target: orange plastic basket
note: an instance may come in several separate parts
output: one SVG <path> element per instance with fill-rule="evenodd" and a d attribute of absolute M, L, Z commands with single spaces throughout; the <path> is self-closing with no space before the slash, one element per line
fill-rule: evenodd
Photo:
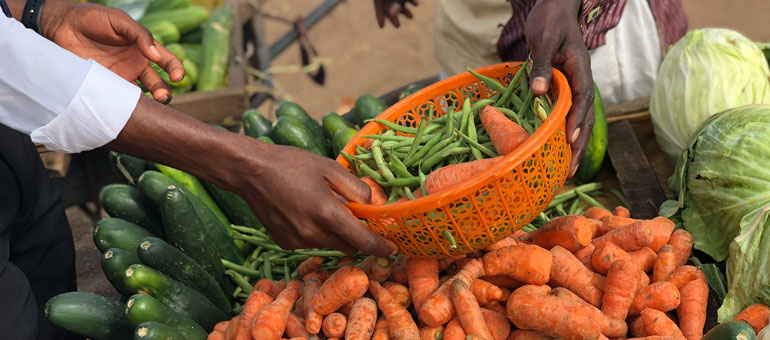
<path fill-rule="evenodd" d="M 565 120 L 571 104 L 571 93 L 564 75 L 553 69 L 553 85 L 549 96 L 558 98 L 549 117 L 532 136 L 496 166 L 480 174 L 461 186 L 409 201 L 384 205 L 369 205 L 350 202 L 346 205 L 356 216 L 365 220 L 370 228 L 396 243 L 402 254 L 422 258 L 439 258 L 465 254 L 478 250 L 508 236 L 529 223 L 544 210 L 559 191 L 568 174 L 571 152 L 565 136 Z M 387 109 L 378 118 L 415 128 L 429 113 L 430 106 L 434 107 L 434 118 L 444 115 L 449 108 L 448 101 L 461 103 L 468 96 L 473 104 L 480 99 L 492 97 L 497 93 L 469 73 L 465 72 L 422 89 Z M 504 63 L 477 69 L 478 73 L 495 79 L 507 86 L 522 63 Z M 372 122 L 362 128 L 342 151 L 355 155 L 355 145 L 363 145 L 366 140 L 360 136 L 382 133 L 388 129 L 381 124 Z M 450 242 L 444 235 L 445 230 L 449 232 L 457 243 L 453 249 Z M 352 171 L 351 166 L 345 158 L 340 156 L 337 161 Z"/>

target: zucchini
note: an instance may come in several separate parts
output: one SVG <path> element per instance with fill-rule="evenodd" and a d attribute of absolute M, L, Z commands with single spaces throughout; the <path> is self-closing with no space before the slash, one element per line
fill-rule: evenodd
<path fill-rule="evenodd" d="M 141 174 L 150 167 L 150 163 L 142 159 L 112 151 L 109 154 L 110 162 L 119 177 L 125 183 L 133 185 L 135 184 Z"/>
<path fill-rule="evenodd" d="M 172 309 L 154 297 L 144 294 L 137 294 L 132 296 L 126 303 L 125 314 L 128 320 L 136 327 L 147 322 L 156 322 L 164 324 L 172 328 L 183 336 L 187 340 L 205 340 L 207 336 L 206 330 L 193 320 L 188 317 L 176 312 Z"/>
<path fill-rule="evenodd" d="M 323 125 L 325 135 L 331 140 L 333 136 L 336 131 L 342 128 L 353 128 L 343 117 L 339 115 L 335 112 L 330 112 L 322 118 L 322 127 Z"/>
<path fill-rule="evenodd" d="M 238 195 L 232 192 L 220 189 L 210 183 L 203 181 L 204 186 L 214 199 L 223 209 L 231 221 L 235 224 L 255 228 L 260 228 L 264 226 L 261 223 L 251 210 L 246 202 Z"/>
<path fill-rule="evenodd" d="M 285 117 L 290 117 L 295 119 L 307 128 L 307 129 L 315 139 L 318 146 L 326 149 L 327 153 L 331 152 L 331 148 L 320 124 L 309 115 L 301 106 L 293 102 L 285 101 L 279 105 L 279 106 L 276 110 L 276 118 Z"/>
<path fill-rule="evenodd" d="M 333 136 L 332 141 L 333 152 L 335 156 L 339 154 L 342 149 L 349 143 L 358 132 L 356 129 L 350 128 L 341 128 L 335 132 Z"/>
<path fill-rule="evenodd" d="M 197 44 L 191 43 L 182 43 L 181 46 L 183 47 L 185 54 L 185 58 L 193 62 L 196 66 L 196 71 L 198 66 L 201 62 L 201 46 L 198 42 Z M 196 79 L 197 81 L 197 76 Z"/>
<path fill-rule="evenodd" d="M 176 181 L 184 188 L 186 192 L 194 195 L 208 207 L 226 227 L 230 224 L 223 211 L 216 204 L 198 179 L 194 176 L 186 172 L 162 165 L 156 163 L 156 168 L 162 173 L 168 176 Z"/>
<path fill-rule="evenodd" d="M 146 197 L 160 209 L 164 199 L 165 192 L 169 186 L 174 186 L 183 190 L 182 186 L 176 181 L 170 177 L 160 172 L 152 170 L 148 170 L 141 174 L 137 182 L 137 186 Z"/>
<path fill-rule="evenodd" d="M 199 71 L 200 75 L 197 89 L 200 91 L 208 91 L 217 89 L 223 87 L 229 61 L 230 43 L 230 32 L 233 19 L 229 7 L 223 7 L 216 8 L 206 22 L 203 29 L 202 46 L 203 53 Z"/>
<path fill-rule="evenodd" d="M 132 339 L 133 328 L 125 317 L 125 305 L 111 299 L 96 294 L 84 292 L 68 292 L 53 297 L 45 304 L 44 316 L 55 325 L 80 336 L 95 340 L 113 340 Z"/>
<path fill-rule="evenodd" d="M 186 340 L 186 337 L 170 326 L 160 323 L 151 321 L 139 324 L 135 330 L 134 335 L 134 340 Z"/>
<path fill-rule="evenodd" d="M 387 105 L 383 101 L 368 94 L 364 94 L 357 99 L 354 106 L 354 116 L 359 127 L 363 127 L 366 123 L 367 120 L 374 119 L 386 109 Z"/>
<path fill-rule="evenodd" d="M 143 25 L 161 45 L 164 45 L 178 42 L 180 39 L 180 32 L 177 26 L 170 21 L 166 20 L 155 20 L 144 23 Z"/>
<path fill-rule="evenodd" d="M 748 323 L 740 321 L 728 321 L 714 327 L 702 337 L 702 340 L 756 340 L 756 335 L 752 327 Z"/>
<path fill-rule="evenodd" d="M 245 136 L 246 135 L 255 138 L 265 136 L 269 133 L 272 126 L 272 122 L 268 119 L 263 116 L 258 110 L 254 109 L 249 109 L 243 114 L 242 121 Z"/>
<path fill-rule="evenodd" d="M 125 272 L 124 280 L 127 287 L 135 293 L 141 293 L 150 295 L 169 307 L 176 312 L 190 318 L 207 330 L 211 330 L 216 323 L 227 319 L 227 315 L 216 307 L 208 298 L 197 291 L 167 276 L 159 271 L 140 264 L 133 264 Z"/>
<path fill-rule="evenodd" d="M 292 146 L 304 149 L 323 157 L 329 157 L 328 145 L 319 145 L 317 138 L 312 133 L 309 129 L 297 120 L 291 117 L 286 116 L 279 117 L 271 130 L 269 137 L 278 144 Z"/>
<path fill-rule="evenodd" d="M 105 218 L 96 223 L 94 230 L 93 237 L 94 243 L 101 252 L 104 252 L 111 248 L 118 248 L 129 252 L 133 254 L 137 253 L 136 248 L 145 237 L 157 236 L 138 225 L 119 218 Z"/>
<path fill-rule="evenodd" d="M 186 7 L 149 13 L 138 20 L 139 23 L 146 27 L 160 21 L 168 21 L 176 27 L 181 35 L 192 31 L 201 26 L 206 21 L 209 16 L 207 10 L 201 6 L 191 5 Z"/>
<path fill-rule="evenodd" d="M 163 224 L 158 210 L 153 207 L 151 202 L 142 194 L 140 190 L 132 186 L 124 184 L 111 184 L 104 187 L 100 193 L 100 202 L 104 209 L 111 217 L 123 219 L 127 221 L 138 225 L 158 235 L 163 235 Z"/>
<path fill-rule="evenodd" d="M 202 267 L 190 257 L 171 245 L 160 239 L 152 237 L 148 237 L 142 241 L 137 249 L 138 258 L 143 263 L 196 290 L 206 296 L 225 313 L 230 313 L 232 308 L 230 301 L 214 278 Z"/>
<path fill-rule="evenodd" d="M 257 139 L 263 142 L 275 145 L 276 144 L 270 137 L 266 136 L 260 136 L 262 137 L 258 137 Z"/>
<path fill-rule="evenodd" d="M 190 2 L 187 0 L 152 0 L 147 7 L 144 14 L 145 16 L 152 13 L 157 12 L 165 11 L 182 8 L 189 6 Z"/>
<path fill-rule="evenodd" d="M 101 266 L 105 275 L 115 289 L 124 296 L 128 296 L 132 293 L 125 284 L 123 279 L 125 270 L 131 265 L 136 264 L 141 264 L 140 258 L 134 253 L 118 248 L 109 248 L 103 255 L 101 259 Z"/>

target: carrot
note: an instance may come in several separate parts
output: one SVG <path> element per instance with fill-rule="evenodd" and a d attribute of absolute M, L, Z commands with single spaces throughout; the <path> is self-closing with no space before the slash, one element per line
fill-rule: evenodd
<path fill-rule="evenodd" d="M 396 301 L 397 302 L 406 308 L 408 308 L 411 303 L 411 297 L 409 289 L 405 286 L 394 282 L 387 282 L 382 286 L 388 290 Z"/>
<path fill-rule="evenodd" d="M 449 266 L 444 269 L 445 273 L 451 277 L 458 273 L 466 263 L 472 259 L 474 258 L 467 255 L 463 257 L 458 259 L 450 264 Z M 439 265 L 439 270 L 441 273 L 442 269 L 442 264 L 440 260 Z M 467 254 L 470 255 L 472 254 Z"/>
<path fill-rule="evenodd" d="M 606 277 L 598 273 L 593 273 L 591 282 L 593 286 L 603 293 L 605 291 L 606 287 Z"/>
<path fill-rule="evenodd" d="M 303 337 L 293 337 L 291 338 L 287 339 L 289 340 L 309 340 L 309 338 Z M 329 340 L 334 340 L 332 339 L 326 339 Z M 317 340 L 317 337 L 316 338 Z"/>
<path fill-rule="evenodd" d="M 601 325 L 603 320 L 597 319 L 596 313 L 591 312 L 586 304 L 553 295 L 526 294 L 516 293 L 524 287 L 511 294 L 507 307 L 508 317 L 518 328 L 531 330 L 543 333 L 548 336 L 566 340 L 591 339 L 599 339 L 601 335 Z"/>
<path fill-rule="evenodd" d="M 375 325 L 378 313 L 377 306 L 374 300 L 367 298 L 360 298 L 355 301 L 352 310 L 348 319 L 348 326 L 343 337 L 347 340 L 369 340 L 372 336 L 375 329 Z"/>
<path fill-rule="evenodd" d="M 273 302 L 265 306 L 257 313 L 252 328 L 251 334 L 256 339 L 279 339 L 284 332 L 289 314 L 294 303 L 299 296 L 301 285 L 299 281 L 291 281 L 286 288 L 281 291 Z"/>
<path fill-rule="evenodd" d="M 508 340 L 550 340 L 555 339 L 542 333 L 533 331 L 523 330 L 515 330 L 512 331 Z"/>
<path fill-rule="evenodd" d="M 770 323 L 770 307 L 760 304 L 754 304 L 747 307 L 740 312 L 733 320 L 736 321 L 742 321 L 748 323 L 755 331 L 755 333 L 758 333 Z"/>
<path fill-rule="evenodd" d="M 416 340 L 420 338 L 419 330 L 414 320 L 406 309 L 395 301 L 387 290 L 382 287 L 375 281 L 369 281 L 369 289 L 377 302 L 379 308 L 382 312 L 388 322 L 388 328 L 390 336 L 393 340 Z"/>
<path fill-rule="evenodd" d="M 238 316 L 233 317 L 228 324 L 228 325 L 224 333 L 225 335 L 225 339 L 230 340 L 234 340 L 237 334 L 241 327 L 241 322 L 242 318 L 239 314 Z"/>
<path fill-rule="evenodd" d="M 373 336 L 372 334 L 371 340 L 390 340 L 389 329 L 387 320 L 384 318 L 380 318 L 376 323 L 374 329 Z"/>
<path fill-rule="evenodd" d="M 420 328 L 420 336 L 421 340 L 442 340 L 444 335 L 444 327 L 442 326 L 433 327 L 427 326 L 423 326 L 425 327 Z"/>
<path fill-rule="evenodd" d="M 460 256 L 456 256 L 447 258 L 438 259 L 438 270 L 440 271 L 444 271 L 448 270 L 451 266 L 456 265 L 457 262 L 467 257 L 467 255 L 458 255 Z M 459 270 L 459 267 L 458 269 L 455 270 Z"/>
<path fill-rule="evenodd" d="M 321 285 L 321 281 L 317 279 L 313 278 L 304 281 L 302 289 L 303 301 L 303 308 L 305 312 L 305 326 L 307 331 L 311 334 L 318 334 L 322 325 L 322 316 L 315 311 L 312 303 L 313 299 Z"/>
<path fill-rule="evenodd" d="M 419 311 L 423 304 L 439 286 L 439 268 L 437 259 L 423 259 L 411 258 L 407 260 L 406 267 L 407 278 L 409 283 L 409 291 L 416 310 Z"/>
<path fill-rule="evenodd" d="M 230 321 L 229 320 L 225 320 L 218 323 L 214 326 L 213 331 L 218 332 L 226 332 L 226 330 L 228 326 Z"/>
<path fill-rule="evenodd" d="M 494 157 L 449 165 L 433 171 L 427 175 L 425 182 L 425 188 L 429 195 L 440 191 L 449 189 L 463 183 L 472 178 L 476 175 L 498 164 L 502 157 Z"/>
<path fill-rule="evenodd" d="M 594 228 L 590 221 L 583 216 L 579 215 L 567 215 L 569 216 L 558 217 L 551 220 L 539 228 L 527 234 L 526 239 L 529 243 L 537 245 L 548 250 L 558 245 L 563 247 L 571 252 L 575 252 L 590 243 L 594 233 Z"/>
<path fill-rule="evenodd" d="M 500 302 L 496 301 L 492 301 L 485 305 L 483 307 L 490 310 L 504 315 L 506 314 L 506 310 L 505 308 Z M 507 301 L 507 299 L 504 300 Z"/>
<path fill-rule="evenodd" d="M 676 286 L 672 283 L 667 281 L 663 281 L 654 283 L 639 290 L 635 296 L 629 313 L 632 315 L 639 315 L 643 309 L 649 308 L 661 311 L 666 312 L 676 309 L 679 305 L 681 300 L 680 293 Z"/>
<path fill-rule="evenodd" d="M 627 208 L 623 206 L 617 206 L 613 211 L 613 215 L 616 216 L 627 218 L 630 218 L 630 210 Z"/>
<path fill-rule="evenodd" d="M 493 337 L 486 323 L 478 303 L 470 289 L 469 285 L 459 279 L 454 279 L 451 284 L 451 298 L 458 318 L 460 322 L 467 334 L 479 336 L 483 339 L 493 340 Z"/>
<path fill-rule="evenodd" d="M 440 286 L 447 282 L 454 274 L 452 275 L 444 275 L 440 277 L 439 282 L 439 286 Z"/>
<path fill-rule="evenodd" d="M 462 340 L 465 338 L 466 334 L 460 323 L 460 321 L 455 317 L 447 324 L 444 330 L 443 340 Z"/>
<path fill-rule="evenodd" d="M 585 218 L 600 220 L 604 217 L 607 216 L 611 216 L 614 214 L 613 213 L 606 209 L 599 207 L 589 207 L 584 213 Z"/>
<path fill-rule="evenodd" d="M 302 281 L 306 281 L 310 279 L 316 279 L 323 283 L 328 277 L 327 271 L 319 271 L 317 272 L 313 272 L 306 275 L 302 277 Z"/>
<path fill-rule="evenodd" d="M 324 319 L 322 325 L 322 329 L 324 334 L 328 338 L 339 338 L 344 335 L 347 324 L 347 318 L 343 314 L 335 312 L 327 315 Z"/>
<path fill-rule="evenodd" d="M 484 273 L 484 268 L 481 261 L 477 259 L 471 259 L 460 271 L 437 289 L 423 304 L 418 313 L 421 320 L 426 324 L 430 326 L 437 326 L 447 323 L 455 314 L 455 310 L 451 300 L 450 286 L 453 281 L 457 279 L 463 281 L 466 285 L 470 286 L 473 280 L 474 280 Z"/>
<path fill-rule="evenodd" d="M 629 338 L 625 340 L 676 340 L 677 338 L 678 337 L 670 336 L 662 336 L 656 335 L 654 336 L 650 336 L 635 338 Z"/>
<path fill-rule="evenodd" d="M 502 275 L 497 275 L 493 276 L 484 276 L 480 278 L 501 288 L 514 289 L 521 287 L 524 283 L 508 276 Z"/>
<path fill-rule="evenodd" d="M 698 340 L 702 338 L 706 317 L 706 312 L 709 289 L 705 276 L 701 273 L 699 278 L 688 283 L 680 289 L 681 303 L 677 309 L 677 313 L 679 320 L 682 332 L 688 340 Z"/>
<path fill-rule="evenodd" d="M 646 247 L 639 250 L 628 252 L 632 261 L 636 263 L 645 273 L 652 271 L 657 255 L 650 247 Z"/>
<path fill-rule="evenodd" d="M 347 317 L 349 316 L 352 310 L 353 305 L 355 301 L 350 301 L 339 308 L 336 312 L 337 312 L 346 316 Z"/>
<path fill-rule="evenodd" d="M 291 338 L 299 337 L 303 337 L 309 340 L 315 336 L 306 331 L 305 326 L 305 320 L 293 314 L 290 314 L 287 320 L 286 329 L 285 331 L 287 336 Z"/>
<path fill-rule="evenodd" d="M 575 252 L 574 253 L 575 257 L 589 269 L 593 270 L 591 261 L 592 255 L 595 250 L 595 246 L 590 243 L 588 245 Z"/>
<path fill-rule="evenodd" d="M 599 273 L 606 275 L 609 269 L 611 264 L 618 260 L 626 260 L 631 261 L 631 256 L 625 251 L 613 243 L 607 242 L 596 247 L 591 257 L 591 262 L 593 270 Z"/>
<path fill-rule="evenodd" d="M 593 240 L 592 243 L 597 247 L 603 243 L 608 242 L 613 243 L 625 251 L 634 251 L 649 246 L 653 240 L 652 232 L 647 225 L 641 222 L 636 222 L 632 224 L 609 232 Z"/>
<path fill-rule="evenodd" d="M 498 301 L 503 302 L 507 302 L 508 299 L 511 293 L 511 292 L 509 289 L 500 287 L 502 294 Z"/>
<path fill-rule="evenodd" d="M 551 295 L 577 302 L 586 306 L 588 311 L 593 314 L 593 318 L 597 320 L 601 320 L 601 326 L 602 332 L 605 336 L 618 337 L 626 336 L 628 330 L 628 326 L 623 320 L 614 318 L 601 312 L 599 309 L 591 305 L 571 291 L 561 287 L 557 287 L 551 291 Z"/>
<path fill-rule="evenodd" d="M 480 305 L 485 305 L 493 301 L 499 301 L 502 297 L 503 293 L 500 288 L 490 283 L 480 279 L 477 279 L 472 282 L 471 287 L 470 287 L 473 294 Z"/>
<path fill-rule="evenodd" d="M 675 258 L 675 268 L 685 265 L 689 259 L 694 240 L 690 233 L 683 229 L 680 229 L 673 232 L 669 240 L 668 244 L 672 246 L 674 250 Z"/>
<path fill-rule="evenodd" d="M 513 238 L 509 236 L 498 241 L 484 248 L 484 251 L 490 252 L 491 251 L 497 250 L 505 247 L 513 245 L 517 245 L 517 241 Z"/>
<path fill-rule="evenodd" d="M 564 248 L 557 246 L 550 250 L 553 257 L 553 264 L 550 271 L 550 279 L 553 284 L 569 289 L 594 306 L 600 306 L 602 301 L 602 292 L 591 283 L 594 279 L 594 273 L 577 260 L 574 255 Z"/>
<path fill-rule="evenodd" d="M 374 280 L 378 282 L 382 283 L 387 280 L 390 276 L 392 272 L 392 263 L 389 258 L 385 257 L 368 256 L 360 263 L 359 268 L 366 273 L 370 280 Z"/>
<path fill-rule="evenodd" d="M 601 236 L 609 232 L 632 224 L 639 221 L 638 219 L 627 218 L 611 215 L 600 218 L 602 225 L 596 230 L 595 237 Z"/>
<path fill-rule="evenodd" d="M 628 329 L 629 335 L 636 337 L 643 337 L 647 336 L 644 323 L 642 318 L 638 316 L 632 316 L 634 317 L 629 317 L 628 322 Z"/>
<path fill-rule="evenodd" d="M 488 340 L 483 338 L 482 338 L 478 336 L 472 334 L 468 334 L 467 336 L 466 334 L 465 340 Z"/>
<path fill-rule="evenodd" d="M 254 290 L 258 290 L 263 292 L 269 295 L 274 300 L 278 294 L 282 290 L 276 283 L 271 280 L 265 279 L 260 279 L 255 285 Z"/>
<path fill-rule="evenodd" d="M 649 246 L 653 251 L 658 252 L 662 246 L 668 243 L 671 235 L 677 225 L 673 222 L 667 218 L 660 216 L 662 217 L 657 217 L 647 222 L 649 226 L 653 233 L 654 238 L 653 243 Z"/>
<path fill-rule="evenodd" d="M 326 315 L 330 314 L 346 303 L 353 301 L 364 295 L 369 280 L 365 272 L 354 266 L 347 266 L 338 270 L 328 279 L 322 284 L 312 299 L 312 307 L 319 315 Z"/>
<path fill-rule="evenodd" d="M 506 275 L 518 280 L 529 284 L 540 285 L 544 284 L 548 282 L 552 264 L 552 255 L 546 250 L 538 246 L 532 245 L 519 245 L 506 247 L 483 255 L 484 271 L 486 275 Z"/>
<path fill-rule="evenodd" d="M 487 326 L 489 330 L 492 334 L 492 340 L 506 340 L 511 332 L 510 322 L 505 315 L 505 313 L 499 313 L 485 308 L 481 308 L 482 315 Z"/>
<path fill-rule="evenodd" d="M 214 331 L 208 335 L 207 340 L 226 340 L 226 337 L 225 333 L 218 331 Z"/>
<path fill-rule="evenodd" d="M 388 200 L 388 196 L 383 189 L 375 180 L 368 176 L 360 178 L 365 183 L 370 187 L 371 195 L 371 205 L 382 205 L 386 204 Z"/>
<path fill-rule="evenodd" d="M 483 126 L 489 135 L 493 145 L 498 154 L 505 155 L 513 151 L 521 144 L 529 138 L 527 131 L 517 124 L 509 119 L 499 110 L 492 106 L 485 106 L 479 112 L 479 117 Z"/>
<path fill-rule="evenodd" d="M 310 273 L 315 272 L 319 270 L 323 262 L 323 258 L 315 256 L 307 259 L 302 262 L 297 268 L 297 273 L 300 277 L 304 277 Z"/>
<path fill-rule="evenodd" d="M 657 257 L 653 267 L 653 273 L 652 282 L 658 282 L 666 280 L 678 267 L 676 264 L 676 256 L 674 248 L 670 245 L 664 245 L 660 250 L 657 255 Z"/>
<path fill-rule="evenodd" d="M 296 302 L 292 314 L 304 319 L 305 314 L 304 309 L 304 300 L 302 296 L 300 296 Z"/>
<path fill-rule="evenodd" d="M 254 321 L 254 319 L 259 311 L 265 306 L 273 301 L 273 300 L 270 296 L 263 292 L 258 290 L 253 290 L 250 294 L 245 302 L 241 315 L 242 319 L 250 326 Z"/>
<path fill-rule="evenodd" d="M 408 286 L 408 280 L 406 270 L 406 266 L 408 259 L 408 257 L 402 254 L 399 254 L 393 263 L 393 271 L 391 277 L 393 281 L 403 285 Z"/>
<path fill-rule="evenodd" d="M 699 278 L 701 274 L 700 270 L 696 267 L 688 265 L 686 265 L 678 268 L 665 280 L 672 283 L 679 289 L 680 289 L 689 282 Z"/>
<path fill-rule="evenodd" d="M 645 332 L 650 336 L 658 335 L 661 336 L 670 336 L 682 340 L 687 340 L 677 325 L 663 312 L 648 308 L 641 311 L 641 318 L 643 321 L 645 328 Z"/>
<path fill-rule="evenodd" d="M 522 295 L 530 295 L 543 296 L 548 294 L 553 290 L 549 286 L 543 285 L 539 286 L 535 285 L 524 285 L 511 293 L 511 296 Z"/>
<path fill-rule="evenodd" d="M 639 275 L 643 275 L 640 269 L 630 260 L 618 260 L 613 262 L 609 270 L 605 292 L 602 299 L 602 306 L 601 311 L 608 316 L 621 320 L 625 320 L 639 285 Z"/>

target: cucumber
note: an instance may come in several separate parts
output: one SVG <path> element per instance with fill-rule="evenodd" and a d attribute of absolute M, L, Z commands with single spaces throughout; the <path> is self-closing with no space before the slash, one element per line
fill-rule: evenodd
<path fill-rule="evenodd" d="M 185 69 L 185 78 L 189 78 L 190 81 L 192 85 L 196 85 L 198 78 L 198 69 L 196 63 L 189 59 L 185 57 L 182 61 L 184 69 Z"/>
<path fill-rule="evenodd" d="M 142 263 L 137 254 L 118 248 L 109 248 L 103 255 L 101 259 L 101 266 L 105 275 L 115 289 L 123 295 L 128 296 L 132 294 L 124 282 L 124 272 L 130 265 Z"/>
<path fill-rule="evenodd" d="M 125 314 L 128 320 L 136 327 L 146 322 L 156 322 L 164 324 L 172 328 L 183 336 L 187 340 L 205 340 L 207 336 L 206 330 L 193 320 L 186 316 L 176 312 L 172 309 L 154 297 L 144 294 L 137 294 L 132 296 L 126 303 Z"/>
<path fill-rule="evenodd" d="M 354 116 L 359 127 L 363 127 L 366 123 L 366 121 L 375 118 L 387 108 L 387 106 L 383 101 L 369 94 L 365 94 L 356 99 L 354 107 Z"/>
<path fill-rule="evenodd" d="M 111 217 L 123 219 L 127 221 L 138 225 L 158 235 L 163 235 L 163 224 L 158 210 L 153 207 L 152 203 L 142 194 L 140 190 L 132 186 L 124 184 L 111 184 L 104 187 L 100 193 L 100 202 L 104 209 Z"/>
<path fill-rule="evenodd" d="M 111 299 L 96 294 L 84 292 L 68 292 L 53 297 L 45 304 L 44 316 L 55 325 L 80 336 L 95 340 L 113 340 L 132 339 L 133 328 L 125 317 L 125 305 Z"/>
<path fill-rule="evenodd" d="M 175 55 L 178 59 L 183 60 L 185 57 L 185 53 L 184 49 L 181 44 L 177 43 L 171 43 L 163 46 L 170 52 Z"/>
<path fill-rule="evenodd" d="M 160 21 L 168 21 L 176 27 L 181 35 L 192 31 L 201 26 L 206 21 L 209 16 L 208 11 L 203 7 L 195 5 L 191 5 L 186 7 L 149 13 L 138 20 L 139 23 L 146 27 Z"/>
<path fill-rule="evenodd" d="M 181 43 L 185 53 L 185 58 L 193 62 L 196 66 L 196 72 L 198 66 L 201 62 L 201 46 L 198 42 L 197 44 L 191 43 Z M 197 76 L 196 79 L 197 81 Z"/>
<path fill-rule="evenodd" d="M 189 6 L 190 2 L 187 0 L 154 0 L 149 3 L 146 9 L 144 15 L 151 14 L 151 13 L 165 11 L 182 8 Z"/>
<path fill-rule="evenodd" d="M 141 293 L 150 295 L 169 307 L 176 312 L 190 318 L 207 330 L 211 330 L 216 323 L 227 319 L 227 315 L 216 307 L 208 298 L 197 291 L 167 276 L 159 271 L 140 264 L 130 265 L 125 272 L 124 280 L 127 287 L 135 293 Z"/>
<path fill-rule="evenodd" d="M 129 252 L 133 254 L 137 253 L 136 249 L 139 244 L 144 238 L 156 235 L 138 225 L 119 218 L 105 218 L 96 223 L 94 230 L 93 237 L 94 243 L 101 252 L 104 252 L 111 248 L 118 248 Z"/>
<path fill-rule="evenodd" d="M 156 322 L 146 322 L 137 326 L 134 333 L 134 340 L 187 340 L 184 336 L 173 328 L 164 324 Z"/>
<path fill-rule="evenodd" d="M 148 237 L 142 241 L 137 249 L 138 257 L 142 263 L 160 271 L 172 278 L 196 290 L 209 298 L 221 310 L 226 313 L 230 312 L 232 308 L 230 301 L 214 278 L 202 267 L 190 257 L 171 245 L 162 240 L 152 237 Z"/>
<path fill-rule="evenodd" d="M 294 118 L 307 128 L 307 129 L 316 141 L 315 144 L 325 149 L 327 154 L 332 151 L 321 126 L 318 122 L 311 118 L 305 110 L 299 105 L 293 102 L 285 101 L 279 105 L 276 111 L 276 118 L 285 117 Z"/>
<path fill-rule="evenodd" d="M 255 228 L 260 228 L 264 226 L 261 223 L 251 210 L 246 202 L 238 195 L 232 192 L 220 189 L 210 183 L 203 181 L 204 186 L 214 199 L 223 209 L 231 221 L 235 224 Z"/>
<path fill-rule="evenodd" d="M 748 323 L 740 321 L 728 321 L 714 327 L 702 337 L 702 340 L 756 340 L 756 335 L 752 327 Z"/>
<path fill-rule="evenodd" d="M 161 45 L 169 44 L 178 42 L 180 39 L 180 32 L 177 26 L 170 21 L 166 20 L 161 20 L 157 20 L 149 21 L 143 24 L 143 25 Z"/>
<path fill-rule="evenodd" d="M 142 172 L 148 169 L 150 165 L 149 162 L 139 158 L 111 151 L 109 154 L 110 162 L 119 177 L 125 183 L 133 185 L 135 184 Z"/>
<path fill-rule="evenodd" d="M 202 27 L 199 27 L 189 32 L 181 35 L 180 39 L 180 43 L 187 44 L 195 44 L 200 45 L 202 41 L 203 32 Z"/>
<path fill-rule="evenodd" d="M 331 140 L 333 140 L 333 136 L 336 131 L 342 128 L 353 128 L 343 117 L 334 112 L 326 114 L 322 119 L 322 127 L 323 125 L 325 135 Z"/>
<path fill-rule="evenodd" d="M 270 137 L 266 136 L 260 136 L 262 137 L 258 137 L 257 139 L 263 142 L 271 144 L 276 144 Z"/>
<path fill-rule="evenodd" d="M 229 7 L 223 7 L 216 8 L 206 22 L 203 29 L 202 46 L 203 53 L 199 71 L 200 77 L 197 86 L 198 91 L 208 91 L 217 89 L 223 87 L 229 61 L 230 43 L 230 32 L 233 19 Z"/>
<path fill-rule="evenodd" d="M 230 223 L 224 213 L 211 197 L 197 178 L 189 173 L 166 166 L 158 164 L 156 164 L 156 168 L 162 173 L 168 176 L 176 181 L 184 188 L 185 192 L 193 194 L 208 207 L 225 226 L 228 226 Z"/>
<path fill-rule="evenodd" d="M 233 237 L 235 231 L 231 229 L 231 224 L 224 225 L 220 222 L 207 206 L 200 201 L 196 196 L 187 194 L 188 199 L 192 206 L 194 214 L 198 223 L 203 226 L 208 236 L 207 240 L 212 241 L 218 247 L 221 258 L 236 263 L 243 263 L 244 259 L 241 254 L 242 250 L 244 252 L 251 249 L 249 245 L 239 240 L 240 246 Z"/>
<path fill-rule="evenodd" d="M 585 153 L 580 163 L 575 175 L 581 183 L 586 183 L 594 181 L 594 180 L 601 170 L 608 143 L 608 126 L 601 97 L 598 89 L 595 84 L 594 113 L 595 121 Z"/>
<path fill-rule="evenodd" d="M 334 133 L 332 140 L 332 144 L 334 155 L 338 155 L 343 148 L 349 143 L 358 132 L 356 129 L 350 128 L 341 128 Z"/>
<path fill-rule="evenodd" d="M 319 145 L 317 139 L 310 130 L 297 120 L 290 117 L 284 116 L 278 118 L 275 124 L 271 129 L 269 137 L 278 144 L 283 145 L 287 145 L 301 148 L 314 153 L 320 156 L 329 157 L 329 152 L 326 145 Z"/>
<path fill-rule="evenodd" d="M 244 134 L 251 137 L 256 138 L 263 136 L 265 136 L 269 133 L 272 126 L 272 122 L 263 116 L 258 110 L 254 109 L 248 109 L 243 115 L 242 119 Z"/>
<path fill-rule="evenodd" d="M 183 190 L 182 186 L 178 182 L 166 175 L 160 172 L 152 170 L 148 170 L 141 174 L 138 179 L 136 187 L 156 206 L 160 208 L 163 202 L 165 193 L 169 186 L 174 186 Z"/>
<path fill-rule="evenodd" d="M 419 85 L 415 84 L 410 84 L 399 96 L 399 101 L 404 99 L 414 93 L 422 89 L 423 87 Z"/>

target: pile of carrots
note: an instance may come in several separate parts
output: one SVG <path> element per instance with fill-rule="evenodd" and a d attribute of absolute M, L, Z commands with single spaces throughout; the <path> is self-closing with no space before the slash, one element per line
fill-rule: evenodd
<path fill-rule="evenodd" d="M 686 230 L 675 230 L 675 224 L 664 217 L 647 220 L 631 219 L 627 209 L 619 207 L 613 212 L 593 206 L 583 214 L 558 217 L 531 232 L 520 231 L 478 252 L 449 259 L 384 258 L 368 257 L 358 264 L 351 264 L 335 270 L 322 270 L 318 258 L 309 258 L 298 269 L 300 280 L 276 283 L 267 279 L 257 282 L 240 315 L 216 326 L 208 339 L 298 339 L 453 340 L 476 339 L 492 340 L 543 339 L 617 339 L 631 337 L 662 340 L 669 339 L 697 340 L 703 336 L 709 287 L 701 270 L 687 264 L 694 240 Z"/>

